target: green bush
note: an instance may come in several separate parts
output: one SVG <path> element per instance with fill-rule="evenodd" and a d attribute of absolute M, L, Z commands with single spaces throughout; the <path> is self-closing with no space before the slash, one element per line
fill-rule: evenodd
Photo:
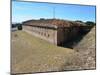
<path fill-rule="evenodd" d="M 96 24 L 94 22 L 88 21 L 84 23 L 89 26 L 94 26 Z"/>
<path fill-rule="evenodd" d="M 22 30 L 22 25 L 18 25 L 18 30 Z"/>

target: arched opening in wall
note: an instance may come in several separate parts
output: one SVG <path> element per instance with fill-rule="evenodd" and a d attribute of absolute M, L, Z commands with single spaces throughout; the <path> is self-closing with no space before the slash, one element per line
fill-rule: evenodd
<path fill-rule="evenodd" d="M 41 32 L 42 37 L 43 36 L 43 32 Z"/>
<path fill-rule="evenodd" d="M 44 33 L 44 36 L 46 36 L 46 33 Z"/>
<path fill-rule="evenodd" d="M 42 36 L 44 36 L 44 32 L 42 32 Z"/>
<path fill-rule="evenodd" d="M 39 30 L 39 34 L 40 36 L 40 32 Z"/>
<path fill-rule="evenodd" d="M 48 33 L 47 37 L 51 36 L 49 35 Z"/>
<path fill-rule="evenodd" d="M 42 32 L 42 36 L 44 36 L 44 32 Z"/>
<path fill-rule="evenodd" d="M 38 32 L 40 36 L 40 31 L 38 31 Z"/>

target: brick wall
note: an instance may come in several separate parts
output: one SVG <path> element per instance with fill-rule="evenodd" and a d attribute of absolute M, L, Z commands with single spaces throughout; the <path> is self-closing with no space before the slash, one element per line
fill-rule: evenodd
<path fill-rule="evenodd" d="M 56 44 L 57 46 L 57 30 L 53 29 L 45 28 L 40 27 L 28 26 L 23 26 L 24 31 L 28 31 L 26 32 L 30 33 L 35 36 L 45 40 L 53 44 Z"/>

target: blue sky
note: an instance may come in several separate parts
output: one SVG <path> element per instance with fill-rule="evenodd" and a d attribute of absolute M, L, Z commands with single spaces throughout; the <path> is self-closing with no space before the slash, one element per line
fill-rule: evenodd
<path fill-rule="evenodd" d="M 55 18 L 59 19 L 72 20 L 81 20 L 85 22 L 86 21 L 91 21 L 95 22 L 95 14 L 96 14 L 95 10 L 95 6 L 78 5 L 62 4 L 58 4 L 44 3 L 28 2 L 13 1 L 12 4 L 12 22 L 20 22 L 31 19 L 35 19 L 46 18 L 48 19 L 51 18 L 49 19 L 53 18 L 53 11 L 55 8 Z"/>

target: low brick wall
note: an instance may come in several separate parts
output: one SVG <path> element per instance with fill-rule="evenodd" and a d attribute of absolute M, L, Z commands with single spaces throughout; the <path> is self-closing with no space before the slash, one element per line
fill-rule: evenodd
<path fill-rule="evenodd" d="M 53 29 L 45 28 L 36 27 L 32 26 L 23 26 L 24 31 L 25 31 L 32 34 L 33 35 L 40 38 L 45 40 L 53 44 L 57 45 L 57 30 Z"/>

